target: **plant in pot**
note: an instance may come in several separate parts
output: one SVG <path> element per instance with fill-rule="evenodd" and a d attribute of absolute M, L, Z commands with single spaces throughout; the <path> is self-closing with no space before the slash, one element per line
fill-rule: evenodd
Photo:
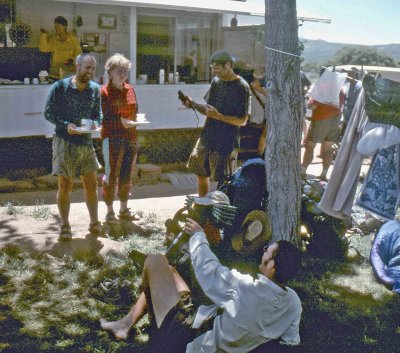
<path fill-rule="evenodd" d="M 31 28 L 26 24 L 22 22 L 16 22 L 11 25 L 9 32 L 9 35 L 11 39 L 15 44 L 18 48 L 28 43 L 30 39 L 31 35 Z"/>

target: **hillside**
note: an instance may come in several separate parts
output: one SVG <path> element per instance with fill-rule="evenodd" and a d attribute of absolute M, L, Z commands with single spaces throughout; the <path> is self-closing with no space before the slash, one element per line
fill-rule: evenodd
<path fill-rule="evenodd" d="M 325 63 L 329 60 L 333 58 L 338 50 L 345 46 L 356 46 L 352 44 L 338 43 L 334 43 L 321 40 L 317 40 L 301 39 L 304 45 L 304 50 L 303 55 L 305 63 L 312 63 L 312 62 L 320 64 Z M 400 44 L 389 44 L 385 45 L 377 45 L 371 46 L 381 51 L 392 57 L 396 61 L 400 61 Z"/>

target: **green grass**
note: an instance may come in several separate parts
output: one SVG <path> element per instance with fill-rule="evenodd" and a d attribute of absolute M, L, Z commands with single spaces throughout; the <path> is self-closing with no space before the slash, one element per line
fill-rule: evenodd
<path fill-rule="evenodd" d="M 3 202 L 2 206 L 4 207 L 5 211 L 4 211 L 6 215 L 10 216 L 15 217 L 18 215 L 20 215 L 24 214 L 24 207 L 19 203 L 15 202 L 11 202 L 7 201 L 8 202 Z"/>
<path fill-rule="evenodd" d="M 126 251 L 121 254 L 111 254 L 104 258 L 92 252 L 80 251 L 57 258 L 49 254 L 34 254 L 22 251 L 16 247 L 8 247 L 0 250 L 0 333 L 0 352 L 102 352 L 117 352 L 140 351 L 147 341 L 146 327 L 149 323 L 146 317 L 134 328 L 128 342 L 117 341 L 107 332 L 100 329 L 99 318 L 104 317 L 109 320 L 116 320 L 126 313 L 140 292 L 140 280 L 142 265 L 133 254 L 138 251 L 147 252 L 165 252 L 162 245 L 163 237 L 160 231 L 160 222 L 152 213 L 144 216 L 150 220 L 151 231 L 144 235 L 130 234 L 118 238 Z M 107 278 L 117 278 L 129 280 L 132 284 L 128 294 L 116 302 L 110 302 L 99 299 L 92 295 L 91 289 Z"/>
<path fill-rule="evenodd" d="M 48 220 L 51 215 L 50 210 L 50 206 L 44 204 L 44 202 L 42 199 L 41 201 L 37 200 L 32 211 L 31 216 L 36 219 L 39 219 Z"/>
<path fill-rule="evenodd" d="M 80 251 L 60 257 L 44 254 L 29 253 L 15 247 L 0 249 L 0 352 L 8 353 L 57 352 L 87 352 L 110 353 L 141 352 L 147 341 L 148 318 L 144 317 L 133 330 L 127 341 L 117 341 L 107 332 L 101 330 L 98 321 L 101 316 L 111 321 L 123 317 L 140 291 L 140 276 L 144 259 L 139 252 L 150 253 L 164 252 L 163 239 L 163 222 L 153 213 L 142 213 L 144 232 L 140 234 L 123 234 L 116 239 L 123 244 L 124 252 L 120 254 L 110 254 L 104 258 L 93 252 Z M 304 307 L 300 330 L 302 342 L 301 347 L 289 348 L 278 346 L 268 350 L 261 349 L 257 352 L 352 353 L 396 353 L 400 344 L 400 297 L 375 281 L 368 260 L 371 237 L 355 235 L 351 237 L 350 246 L 355 246 L 362 256 L 357 262 L 336 261 L 305 254 L 304 265 L 300 277 L 289 285 L 298 292 Z M 90 290 L 105 279 L 117 277 L 131 281 L 130 294 L 116 302 L 106 302 L 93 296 Z M 247 267 L 250 272 L 256 270 L 256 266 Z"/>

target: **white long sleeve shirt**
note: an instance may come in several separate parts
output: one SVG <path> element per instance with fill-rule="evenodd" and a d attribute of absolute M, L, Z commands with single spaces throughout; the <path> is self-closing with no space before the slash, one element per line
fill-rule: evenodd
<path fill-rule="evenodd" d="M 235 270 L 231 270 L 221 265 L 219 261 L 209 248 L 204 232 L 197 232 L 190 238 L 189 245 L 192 264 L 198 281 L 205 293 L 215 305 L 207 307 L 201 306 L 198 311 L 193 326 L 198 327 L 204 319 L 219 308 L 223 308 L 223 313 L 214 318 L 213 329 L 198 337 L 192 342 L 187 345 L 186 353 L 212 353 L 216 352 L 245 353 L 272 339 L 280 339 L 284 344 L 295 345 L 300 344 L 299 325 L 302 310 L 301 303 L 296 293 L 290 288 L 283 289 L 263 275 L 258 275 L 257 280 L 249 275 L 244 275 Z"/>

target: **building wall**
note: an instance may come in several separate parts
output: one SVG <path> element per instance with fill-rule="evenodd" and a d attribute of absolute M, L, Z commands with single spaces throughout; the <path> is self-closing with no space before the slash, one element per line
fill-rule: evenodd
<path fill-rule="evenodd" d="M 31 40 L 28 44 L 28 46 L 37 48 L 40 34 L 40 28 L 45 28 L 50 35 L 54 33 L 54 19 L 58 16 L 64 16 L 68 22 L 68 29 L 76 33 L 81 42 L 85 42 L 85 33 L 99 33 L 105 36 L 107 43 L 107 52 L 103 53 L 95 53 L 96 58 L 98 63 L 97 68 L 97 75 L 102 74 L 104 65 L 110 51 L 114 52 L 116 51 L 121 52 L 129 57 L 129 51 L 130 45 L 129 40 L 129 24 L 130 18 L 129 7 L 125 6 L 111 5 L 97 5 L 81 3 L 74 3 L 70 1 L 29 0 L 16 0 L 16 10 L 18 18 L 25 23 L 29 24 L 32 31 Z M 108 30 L 98 28 L 98 14 L 116 15 L 117 21 L 116 29 Z M 82 19 L 83 27 L 77 27 L 76 21 L 78 14 Z M 109 38 L 112 37 L 111 44 Z"/>
<path fill-rule="evenodd" d="M 222 27 L 224 48 L 236 57 L 245 63 L 250 65 L 254 69 L 257 76 L 262 76 L 265 71 L 265 55 L 264 42 L 262 32 L 262 26 L 245 26 L 241 27 Z"/>

